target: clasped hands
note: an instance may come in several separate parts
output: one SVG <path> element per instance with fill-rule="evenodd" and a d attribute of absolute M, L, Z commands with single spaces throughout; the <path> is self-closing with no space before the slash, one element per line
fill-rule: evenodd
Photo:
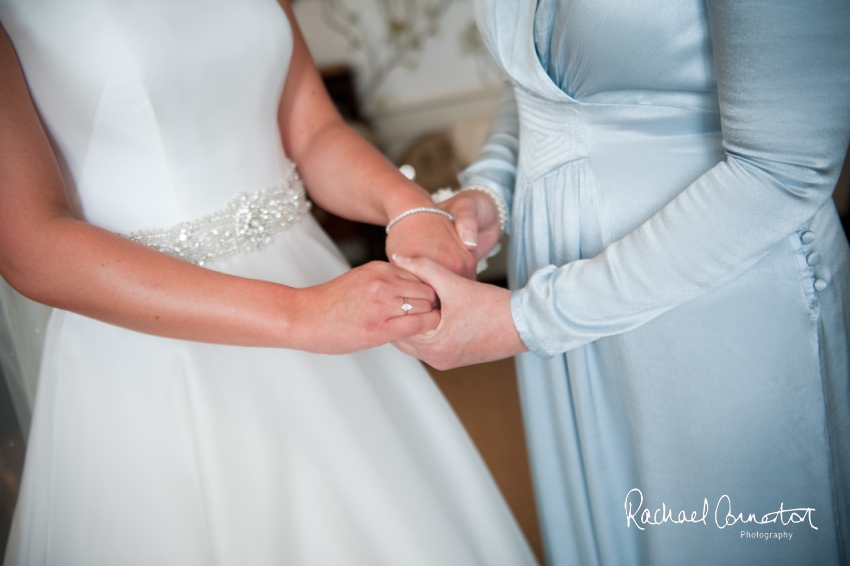
<path fill-rule="evenodd" d="M 425 328 L 392 342 L 398 349 L 420 359 L 439 370 L 509 357 L 526 350 L 515 328 L 510 307 L 510 290 L 474 282 L 476 263 L 495 246 L 500 236 L 498 210 L 490 197 L 479 191 L 464 191 L 438 206 L 455 217 L 455 223 L 429 214 L 412 215 L 393 227 L 387 239 L 387 251 L 392 263 L 425 284 L 434 294 L 434 300 L 424 312 L 411 309 L 411 315 L 404 315 L 399 301 L 398 314 L 406 318 L 421 313 Z"/>
<path fill-rule="evenodd" d="M 498 211 L 490 197 L 479 191 L 465 191 L 438 205 L 456 219 L 454 223 L 439 215 L 424 213 L 409 215 L 392 227 L 387 237 L 387 251 L 392 263 L 372 262 L 354 269 L 324 284 L 304 289 L 298 296 L 303 303 L 294 311 L 306 313 L 307 318 L 295 320 L 301 338 L 314 352 L 343 353 L 365 349 L 390 342 L 403 352 L 421 359 L 439 370 L 508 357 L 527 350 L 515 328 L 510 308 L 511 294 L 508 290 L 474 281 L 477 262 L 495 246 L 500 234 Z M 413 309 L 402 310 L 405 300 Z"/>

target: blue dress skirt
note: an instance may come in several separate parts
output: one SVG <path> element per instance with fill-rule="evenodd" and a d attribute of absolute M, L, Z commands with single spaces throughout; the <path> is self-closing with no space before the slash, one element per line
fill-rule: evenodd
<path fill-rule="evenodd" d="M 533 2 L 478 0 L 477 13 L 484 40 L 510 80 L 479 159 L 461 175 L 464 184 L 484 184 L 502 193 L 510 207 L 512 310 L 516 327 L 531 352 L 518 357 L 521 392 L 548 564 L 571 564 L 840 564 L 850 560 L 850 371 L 847 328 L 850 323 L 850 252 L 831 197 L 847 147 L 850 121 L 850 10 L 846 2 L 732 1 L 651 2 L 552 0 Z"/>

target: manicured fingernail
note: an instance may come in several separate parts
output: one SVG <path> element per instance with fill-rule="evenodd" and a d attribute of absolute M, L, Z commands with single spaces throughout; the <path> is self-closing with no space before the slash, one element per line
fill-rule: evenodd
<path fill-rule="evenodd" d="M 459 235 L 464 244 L 470 247 L 477 247 L 477 239 L 476 235 L 474 231 L 462 230 Z"/>
<path fill-rule="evenodd" d="M 411 261 L 410 258 L 398 255 L 399 254 L 393 254 L 392 259 L 398 263 L 408 264 Z"/>

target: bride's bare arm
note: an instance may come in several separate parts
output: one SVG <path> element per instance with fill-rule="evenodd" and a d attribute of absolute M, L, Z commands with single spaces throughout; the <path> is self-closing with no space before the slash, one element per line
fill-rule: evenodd
<path fill-rule="evenodd" d="M 294 40 L 293 52 L 279 111 L 279 124 L 286 152 L 298 166 L 312 199 L 325 209 L 340 216 L 373 224 L 386 225 L 389 220 L 412 208 L 435 206 L 427 192 L 406 178 L 383 155 L 345 124 L 328 96 L 312 60 L 288 3 L 280 0 L 292 25 Z M 398 252 L 410 257 L 429 256 L 454 272 L 470 277 L 474 276 L 476 262 L 459 237 L 451 222 L 440 216 L 429 214 L 416 214 L 406 218 L 394 226 L 388 237 L 388 253 Z"/>
<path fill-rule="evenodd" d="M 416 297 L 416 310 L 423 313 L 434 299 L 433 291 L 396 267 L 374 262 L 323 285 L 301 289 L 221 274 L 178 260 L 71 217 L 59 167 L 32 103 L 14 49 L 4 30 L 0 27 L 0 275 L 19 292 L 39 302 L 75 312 L 130 329 L 163 336 L 216 343 L 297 348 L 310 351 L 340 353 L 365 348 L 435 327 L 439 319 L 437 312 L 394 318 L 400 311 L 401 297 Z"/>

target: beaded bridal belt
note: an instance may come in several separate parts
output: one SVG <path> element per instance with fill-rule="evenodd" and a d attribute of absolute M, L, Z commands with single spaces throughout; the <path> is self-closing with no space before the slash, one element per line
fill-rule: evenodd
<path fill-rule="evenodd" d="M 225 208 L 194 221 L 184 222 L 169 228 L 138 231 L 125 236 L 129 239 L 188 262 L 201 266 L 241 253 L 260 250 L 272 242 L 277 235 L 299 221 L 300 217 L 310 209 L 303 185 L 292 164 L 286 179 L 279 185 L 252 193 L 239 193 Z"/>

